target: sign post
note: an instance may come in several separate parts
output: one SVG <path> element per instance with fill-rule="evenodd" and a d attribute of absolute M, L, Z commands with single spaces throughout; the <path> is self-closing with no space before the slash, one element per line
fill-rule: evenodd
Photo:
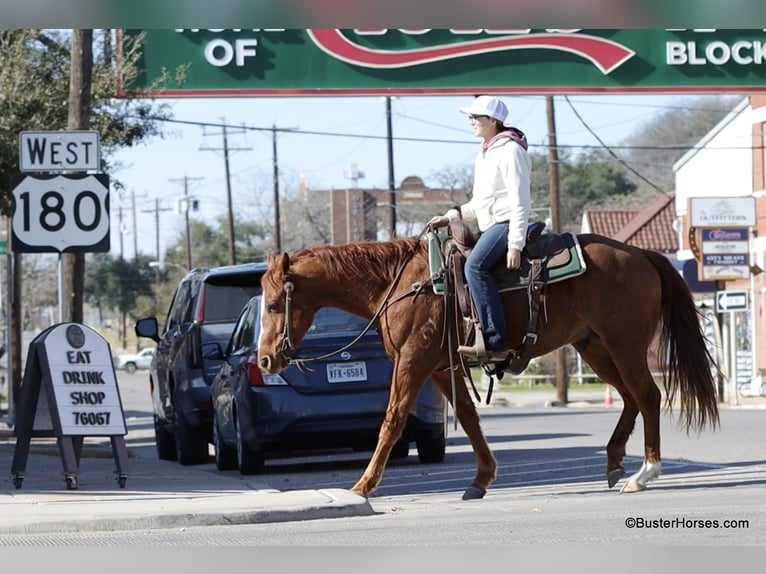
<path fill-rule="evenodd" d="M 11 471 L 15 488 L 21 489 L 32 437 L 56 437 L 63 463 L 66 486 L 69 490 L 78 488 L 78 471 L 84 436 L 110 436 L 119 487 L 124 488 L 127 475 L 127 452 L 124 439 L 127 431 L 109 345 L 98 333 L 86 326 L 75 323 L 61 323 L 45 330 L 30 343 L 24 375 L 15 431 L 17 439 Z"/>

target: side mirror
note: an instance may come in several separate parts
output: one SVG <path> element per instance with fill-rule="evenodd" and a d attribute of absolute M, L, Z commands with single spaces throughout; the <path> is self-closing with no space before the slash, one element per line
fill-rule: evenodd
<path fill-rule="evenodd" d="M 203 359 L 210 360 L 223 360 L 224 356 L 223 352 L 219 344 L 214 342 L 203 344 L 201 351 L 201 355 Z"/>
<path fill-rule="evenodd" d="M 158 320 L 154 317 L 139 319 L 136 323 L 134 329 L 137 336 L 149 338 L 158 343 L 160 340 L 159 335 Z"/>

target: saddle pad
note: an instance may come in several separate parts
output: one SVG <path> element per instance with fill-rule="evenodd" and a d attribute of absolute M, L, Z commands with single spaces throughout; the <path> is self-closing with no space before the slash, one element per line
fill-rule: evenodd
<path fill-rule="evenodd" d="M 586 271 L 586 265 L 582 257 L 581 248 L 576 236 L 570 232 L 565 232 L 561 234 L 567 247 L 566 251 L 556 255 L 549 262 L 547 269 L 547 282 L 552 283 L 582 274 Z M 529 264 L 526 264 L 524 269 L 517 271 L 501 271 L 493 274 L 500 292 L 516 289 L 526 288 L 529 281 Z M 432 277 L 442 269 L 442 257 L 440 251 L 440 244 L 448 238 L 445 232 L 437 234 L 431 232 L 427 233 L 429 268 Z M 441 276 L 433 280 L 433 293 L 444 294 L 444 281 Z"/>
<path fill-rule="evenodd" d="M 435 277 L 442 269 L 442 255 L 440 250 L 442 243 L 448 239 L 447 232 L 428 232 L 426 236 L 428 243 L 428 255 L 430 276 Z M 438 276 L 433 281 L 433 290 L 435 294 L 444 294 L 444 280 L 442 276 Z"/>
<path fill-rule="evenodd" d="M 557 254 L 550 259 L 545 271 L 547 283 L 552 283 L 580 275 L 586 271 L 586 266 L 577 236 L 570 232 L 565 232 L 560 235 L 564 240 L 567 249 Z M 529 264 L 527 263 L 521 271 L 509 271 L 505 270 L 499 273 L 494 273 L 493 276 L 500 292 L 523 288 L 527 288 L 529 281 Z"/>

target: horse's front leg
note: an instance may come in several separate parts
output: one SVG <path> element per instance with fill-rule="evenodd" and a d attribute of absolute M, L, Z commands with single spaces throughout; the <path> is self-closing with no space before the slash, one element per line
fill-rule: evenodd
<path fill-rule="evenodd" d="M 477 464 L 477 473 L 473 482 L 466 490 L 463 495 L 464 500 L 481 498 L 486 494 L 486 490 L 496 477 L 497 463 L 491 451 L 480 425 L 479 416 L 462 377 L 456 382 L 456 399 L 452 398 L 452 386 L 449 372 L 439 372 L 432 374 L 432 380 L 447 398 L 453 406 L 454 411 L 460 424 L 470 441 Z"/>
<path fill-rule="evenodd" d="M 425 382 L 426 375 L 418 375 L 416 370 L 402 366 L 406 364 L 400 359 L 395 360 L 392 379 L 389 401 L 385 416 L 380 428 L 377 446 L 363 474 L 351 490 L 366 497 L 377 488 L 380 482 L 392 448 L 402 435 L 409 413 L 419 393 Z"/>

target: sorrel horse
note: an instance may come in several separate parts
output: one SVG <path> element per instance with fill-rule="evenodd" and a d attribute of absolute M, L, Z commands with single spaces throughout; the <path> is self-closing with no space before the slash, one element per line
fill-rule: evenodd
<path fill-rule="evenodd" d="M 600 378 L 617 389 L 623 401 L 623 410 L 607 446 L 607 478 L 610 489 L 626 474 L 623 465 L 626 444 L 640 411 L 644 428 L 644 459 L 642 467 L 625 483 L 622 492 L 639 491 L 660 474 L 660 412 L 663 399 L 647 362 L 647 352 L 659 328 L 660 357 L 666 359 L 663 374 L 667 408 L 672 409 L 676 400 L 685 431 L 719 424 L 713 360 L 707 349 L 696 308 L 686 283 L 665 256 L 590 233 L 578 236 L 587 270 L 577 277 L 546 286 L 545 313 L 539 314 L 536 357 L 571 343 Z M 383 242 L 361 242 L 308 249 L 292 254 L 271 255 L 262 283 L 264 306 L 258 364 L 265 372 L 278 373 L 289 365 L 291 352 L 302 339 L 319 308 L 331 305 L 368 319 L 375 318 L 386 349 L 394 364 L 389 401 L 376 448 L 366 469 L 352 490 L 367 497 L 379 484 L 392 447 L 400 437 L 409 412 L 424 382 L 430 377 L 452 404 L 456 417 L 469 438 L 477 463 L 477 474 L 462 498 L 482 498 L 496 474 L 497 465 L 480 426 L 479 417 L 463 380 L 452 393 L 449 341 L 457 342 L 458 336 L 444 337 L 445 329 L 458 330 L 445 320 L 445 298 L 426 285 L 429 274 L 426 242 L 414 237 Z M 503 293 L 510 345 L 518 349 L 524 328 L 526 295 L 523 289 Z M 416 283 L 427 286 L 421 290 L 411 288 Z M 406 291 L 412 296 L 396 297 Z"/>

